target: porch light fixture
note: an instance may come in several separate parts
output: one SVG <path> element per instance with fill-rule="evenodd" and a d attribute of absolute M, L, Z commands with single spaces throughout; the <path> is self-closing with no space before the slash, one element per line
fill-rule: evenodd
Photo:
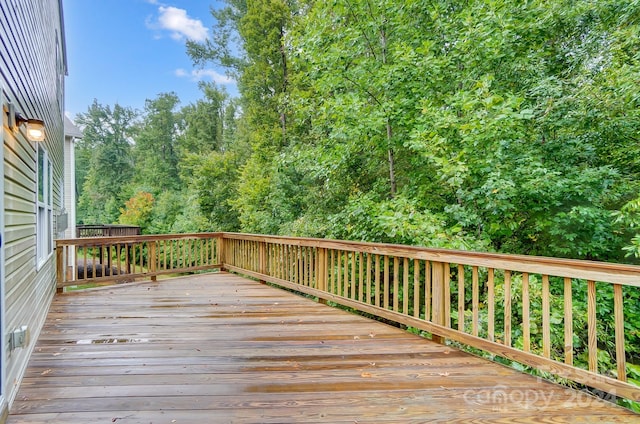
<path fill-rule="evenodd" d="M 26 132 L 28 140 L 35 142 L 42 142 L 45 138 L 45 128 L 44 121 L 37 119 L 24 117 L 24 116 L 15 110 L 15 106 L 11 103 L 6 104 L 6 111 L 8 115 L 8 126 L 17 131 L 23 124 L 26 125 Z"/>

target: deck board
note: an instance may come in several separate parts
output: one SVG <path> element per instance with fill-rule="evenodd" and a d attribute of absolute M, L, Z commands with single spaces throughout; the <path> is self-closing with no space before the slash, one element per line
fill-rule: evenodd
<path fill-rule="evenodd" d="M 640 422 L 640 416 L 584 393 L 567 389 L 378 322 L 372 321 L 232 274 L 216 273 L 167 280 L 123 285 L 56 296 L 10 413 L 8 423 L 278 423 L 289 422 L 312 423 L 526 422 Z"/>

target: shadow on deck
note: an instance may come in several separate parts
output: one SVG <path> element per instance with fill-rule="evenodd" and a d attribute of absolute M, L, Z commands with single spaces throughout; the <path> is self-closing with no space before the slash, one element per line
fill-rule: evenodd
<path fill-rule="evenodd" d="M 378 322 L 372 321 L 232 274 L 214 273 L 168 280 L 130 284 L 58 295 L 54 300 L 7 423 L 249 423 L 316 422 L 329 423 L 498 422 L 638 422 L 639 416 L 582 392 L 567 389 Z"/>

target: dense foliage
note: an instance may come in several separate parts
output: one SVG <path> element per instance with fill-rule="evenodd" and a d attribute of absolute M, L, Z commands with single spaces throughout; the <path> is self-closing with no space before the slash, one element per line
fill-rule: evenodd
<path fill-rule="evenodd" d="M 203 99 L 179 109 L 179 97 L 169 92 L 147 101 L 142 113 L 117 105 L 112 108 L 96 102 L 75 120 L 85 131 L 77 153 L 79 201 L 78 217 L 82 223 L 126 223 L 140 225 L 146 233 L 224 230 L 336 238 L 637 263 L 640 247 L 640 0 L 531 0 L 527 1 L 371 0 L 226 0 L 224 8 L 212 11 L 216 20 L 213 37 L 202 43 L 187 42 L 187 51 L 197 65 L 212 63 L 224 66 L 238 83 L 240 98 L 232 98 L 214 84 L 202 84 Z M 628 294 L 624 316 L 638 329 L 640 298 Z M 640 358 L 639 334 L 633 333 L 626 351 L 631 357 Z M 602 333 L 608 334 L 613 314 L 603 309 L 598 320 Z M 584 317 L 585 293 L 576 293 L 575 317 Z M 611 355 L 611 346 L 601 346 L 603 355 Z"/>
<path fill-rule="evenodd" d="M 216 19 L 215 36 L 202 43 L 187 42 L 187 50 L 196 64 L 223 64 L 237 80 L 241 98 L 233 99 L 215 85 L 202 85 L 203 99 L 181 108 L 175 93 L 162 93 L 139 113 L 118 105 L 113 108 L 95 103 L 77 120 L 86 132 L 78 153 L 79 218 L 84 222 L 138 222 L 148 232 L 226 230 L 318 236 L 614 261 L 633 261 L 639 256 L 640 112 L 637 85 L 640 75 L 639 2 L 602 1 L 452 2 L 448 1 L 338 0 L 331 2 L 283 0 L 228 0 L 224 8 L 212 11 Z M 129 210 L 142 193 L 152 194 L 151 212 L 145 217 Z"/>

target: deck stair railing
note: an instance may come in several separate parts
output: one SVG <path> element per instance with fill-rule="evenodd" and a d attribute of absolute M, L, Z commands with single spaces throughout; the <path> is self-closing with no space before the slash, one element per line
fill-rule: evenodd
<path fill-rule="evenodd" d="M 126 236 L 141 235 L 141 229 L 139 226 L 123 225 L 110 224 L 110 225 L 97 224 L 93 225 L 76 225 L 76 238 L 97 237 Z"/>
<path fill-rule="evenodd" d="M 204 233 L 200 234 L 122 236 L 67 239 L 56 240 L 57 270 L 57 287 L 60 292 L 66 287 L 100 283 L 108 283 L 146 279 L 155 280 L 157 276 L 165 274 L 175 274 L 214 269 L 219 269 L 221 266 L 219 250 L 221 233 Z"/>
<path fill-rule="evenodd" d="M 117 238 L 58 240 L 58 288 L 87 282 L 154 276 L 164 273 L 221 268 L 285 287 L 427 332 L 438 341 L 452 340 L 472 347 L 596 389 L 614 396 L 640 402 L 640 388 L 630 382 L 625 344 L 640 340 L 640 329 L 624 317 L 625 299 L 636 298 L 640 285 L 640 266 L 539 257 L 445 250 L 386 244 L 228 233 L 148 236 Z M 91 259 L 91 249 L 102 243 L 111 256 L 140 264 L 131 274 L 78 279 L 65 274 L 60 263 L 72 250 L 78 258 Z M 578 303 L 586 304 L 586 314 L 573 314 Z M 123 245 L 132 246 L 127 258 L 123 259 Z"/>

